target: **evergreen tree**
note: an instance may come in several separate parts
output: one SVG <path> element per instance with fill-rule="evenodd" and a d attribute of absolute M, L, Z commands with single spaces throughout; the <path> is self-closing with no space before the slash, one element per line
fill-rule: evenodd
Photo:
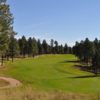
<path fill-rule="evenodd" d="M 42 54 L 43 52 L 42 44 L 41 43 L 39 39 L 38 39 L 37 43 L 38 47 L 38 54 Z"/>
<path fill-rule="evenodd" d="M 55 46 L 55 54 L 58 54 L 59 50 L 58 46 L 58 42 L 56 41 L 54 42 Z"/>
<path fill-rule="evenodd" d="M 92 58 L 93 54 L 93 46 L 92 41 L 91 43 L 87 37 L 84 43 L 84 61 L 88 64 Z"/>
<path fill-rule="evenodd" d="M 2 66 L 3 64 L 3 57 L 4 57 L 7 50 L 8 50 L 9 38 L 10 34 L 12 30 L 12 26 L 13 20 L 12 14 L 11 14 L 9 5 L 5 2 L 8 2 L 5 0 L 1 0 L 0 3 L 0 54 L 2 57 Z"/>
<path fill-rule="evenodd" d="M 28 50 L 27 49 L 27 41 L 25 37 L 26 36 L 22 36 L 22 38 L 18 40 L 20 52 L 20 56 L 21 54 L 24 58 L 25 56 L 26 55 Z"/>
<path fill-rule="evenodd" d="M 7 59 L 9 56 L 10 55 L 11 56 L 12 60 L 13 63 L 13 59 L 15 55 L 19 55 L 19 47 L 17 39 L 14 38 L 14 36 L 13 34 L 10 38 L 9 47 L 9 52 L 8 53 L 9 55 L 7 55 Z"/>
<path fill-rule="evenodd" d="M 46 54 L 48 54 L 48 45 L 46 41 L 47 40 L 43 40 L 42 45 L 43 49 L 43 53 Z"/>
<path fill-rule="evenodd" d="M 94 48 L 93 49 L 95 53 L 99 51 L 97 50 L 100 50 L 99 41 L 96 37 L 94 41 L 93 40 Z"/>
<path fill-rule="evenodd" d="M 51 41 L 50 46 L 51 50 L 51 54 L 54 54 L 54 40 L 52 38 L 51 40 L 50 43 Z"/>
<path fill-rule="evenodd" d="M 100 56 L 100 52 L 96 52 L 92 59 L 92 63 L 93 69 L 95 74 L 98 74 L 98 71 L 100 71 Z M 98 70 L 98 69 L 99 69 L 99 70 Z"/>
<path fill-rule="evenodd" d="M 68 54 L 69 52 L 68 46 L 69 45 L 65 44 L 64 49 L 64 54 Z"/>
<path fill-rule="evenodd" d="M 27 42 L 28 48 L 27 47 L 28 53 L 28 55 L 31 56 L 33 55 L 33 47 L 34 49 L 33 45 L 33 41 L 31 37 L 30 37 Z"/>
<path fill-rule="evenodd" d="M 64 54 L 64 50 L 63 45 L 61 45 L 58 47 L 59 49 L 58 48 L 59 52 L 58 50 L 59 54 Z"/>
<path fill-rule="evenodd" d="M 37 42 L 35 38 L 32 39 L 33 43 L 33 57 L 38 54 L 38 46 Z"/>

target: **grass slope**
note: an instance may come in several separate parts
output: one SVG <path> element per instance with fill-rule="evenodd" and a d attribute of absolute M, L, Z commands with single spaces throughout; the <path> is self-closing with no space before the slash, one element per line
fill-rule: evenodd
<path fill-rule="evenodd" d="M 6 64 L 7 67 L 6 68 L 1 70 L 0 73 L 0 75 L 3 75 L 15 78 L 21 81 L 25 86 L 29 86 L 34 87 L 32 88 L 38 90 L 55 91 L 71 92 L 84 93 L 99 93 L 100 91 L 100 78 L 98 77 L 93 77 L 81 78 L 81 76 L 91 76 L 92 74 L 88 72 L 82 71 L 77 68 L 76 68 L 73 66 L 79 63 L 71 62 L 77 60 L 74 55 L 44 55 L 46 56 L 42 56 L 32 59 L 34 58 L 29 58 L 17 60 L 14 63 L 8 62 Z"/>

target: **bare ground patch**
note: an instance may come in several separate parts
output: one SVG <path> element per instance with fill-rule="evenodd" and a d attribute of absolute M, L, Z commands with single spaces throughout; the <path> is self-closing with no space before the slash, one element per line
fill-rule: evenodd
<path fill-rule="evenodd" d="M 15 79 L 11 78 L 4 77 L 0 77 L 0 82 L 1 80 L 2 85 L 0 85 L 0 89 L 7 88 L 17 87 L 22 85 L 23 84 L 19 81 Z M 4 84 L 4 85 L 3 86 L 3 84 Z"/>

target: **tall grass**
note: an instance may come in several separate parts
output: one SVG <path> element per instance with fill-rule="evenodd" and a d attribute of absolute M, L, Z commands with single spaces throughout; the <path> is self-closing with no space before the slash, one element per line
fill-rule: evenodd
<path fill-rule="evenodd" d="M 17 89 L 19 88 L 13 89 L 0 90 L 0 100 L 100 100 L 99 94 L 97 95 L 92 95 L 80 94 L 66 93 L 60 92 L 54 91 L 56 92 L 50 92 L 38 91 L 32 90 L 32 89 L 28 87 L 29 88 L 21 88 Z"/>

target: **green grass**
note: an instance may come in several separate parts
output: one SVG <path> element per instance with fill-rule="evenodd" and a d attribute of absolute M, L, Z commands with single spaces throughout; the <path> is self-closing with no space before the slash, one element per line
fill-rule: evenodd
<path fill-rule="evenodd" d="M 31 86 L 33 89 L 47 91 L 60 91 L 67 92 L 84 93 L 99 93 L 100 91 L 100 79 L 99 77 L 81 78 L 73 78 L 75 77 L 86 76 L 93 75 L 93 74 L 88 72 L 82 71 L 77 68 L 73 67 L 79 63 L 71 62 L 69 61 L 75 61 L 78 59 L 73 55 L 44 55 L 46 56 L 42 56 L 32 59 L 34 58 L 18 59 L 14 61 L 16 62 L 12 63 L 13 62 L 7 62 L 5 68 L 0 70 L 0 75 L 7 76 L 15 78 L 19 80 L 23 83 L 23 85 L 27 86 Z"/>

